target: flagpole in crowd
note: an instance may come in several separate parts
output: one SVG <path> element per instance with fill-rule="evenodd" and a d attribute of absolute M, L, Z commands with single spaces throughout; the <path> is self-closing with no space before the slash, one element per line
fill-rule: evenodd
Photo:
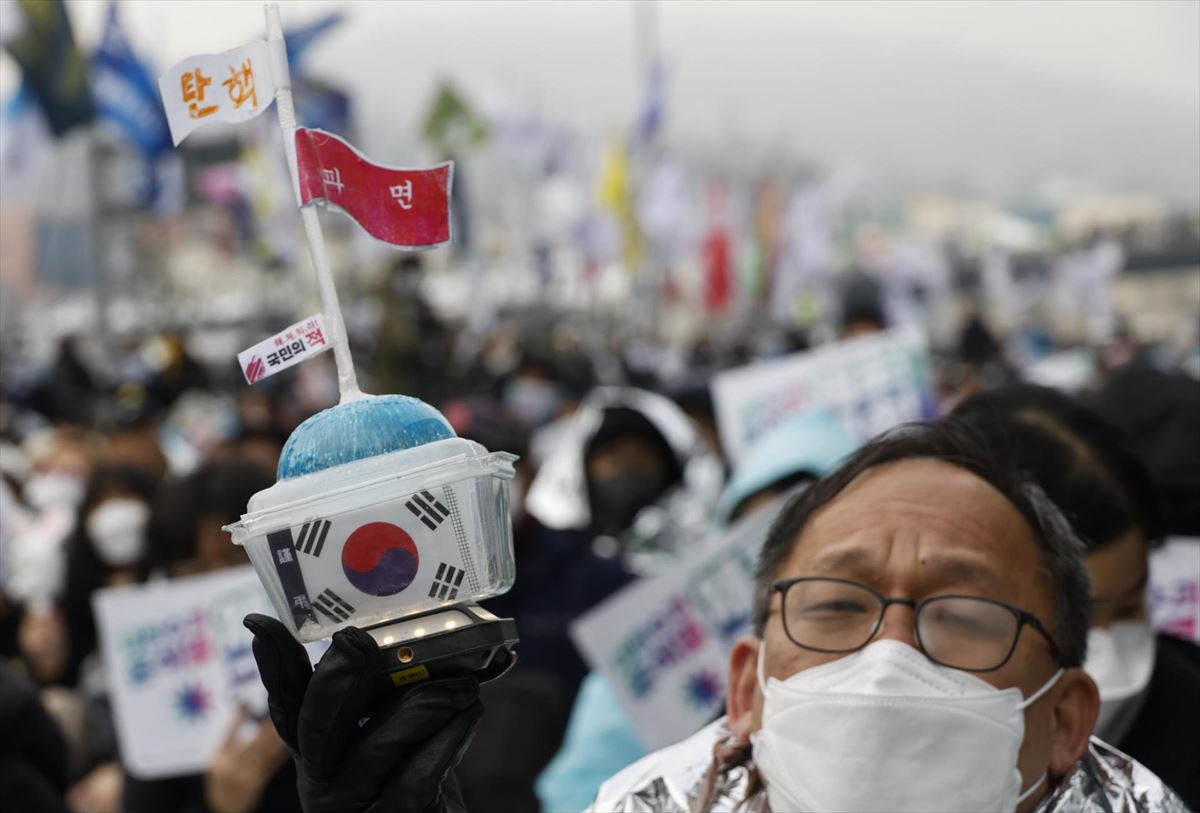
<path fill-rule="evenodd" d="M 299 208 L 317 279 L 320 297 L 328 326 L 335 359 L 341 404 L 360 399 L 365 396 L 359 388 L 349 346 L 348 338 L 316 208 L 302 205 L 296 143 L 297 124 L 290 80 L 290 74 L 278 5 L 273 2 L 265 5 L 268 44 L 276 87 L 275 97 L 277 113 L 297 204 Z"/>

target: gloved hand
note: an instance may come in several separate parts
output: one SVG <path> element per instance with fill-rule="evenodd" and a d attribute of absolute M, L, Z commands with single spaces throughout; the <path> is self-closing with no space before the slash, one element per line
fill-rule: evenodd
<path fill-rule="evenodd" d="M 243 622 L 254 635 L 253 652 L 268 694 L 269 714 L 278 732 L 288 746 L 297 765 L 299 798 L 306 813 L 454 813 L 465 810 L 452 770 L 468 746 L 475 727 L 483 712 L 477 679 L 473 675 L 422 682 L 397 690 L 385 672 L 384 658 L 372 636 L 357 628 L 347 628 L 334 634 L 330 648 L 313 671 L 306 652 L 278 620 L 252 613 Z"/>

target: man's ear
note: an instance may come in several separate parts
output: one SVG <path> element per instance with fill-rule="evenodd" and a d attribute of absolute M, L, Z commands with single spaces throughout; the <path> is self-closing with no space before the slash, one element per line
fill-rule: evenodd
<path fill-rule="evenodd" d="M 750 734 L 758 727 L 758 710 L 757 659 L 762 642 L 758 637 L 747 635 L 738 640 L 731 651 L 730 661 L 729 688 L 726 701 L 726 713 L 731 732 L 740 740 L 748 743 Z"/>
<path fill-rule="evenodd" d="M 1053 711 L 1048 771 L 1052 777 L 1060 777 L 1069 772 L 1084 755 L 1098 715 L 1100 703 L 1098 689 L 1092 678 L 1079 668 L 1072 668 L 1065 671 L 1061 679 L 1062 687 Z"/>

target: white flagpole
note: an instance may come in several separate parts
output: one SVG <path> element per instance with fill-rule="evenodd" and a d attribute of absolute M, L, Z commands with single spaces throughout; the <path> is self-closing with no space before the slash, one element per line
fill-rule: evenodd
<path fill-rule="evenodd" d="M 316 274 L 322 305 L 330 332 L 337 370 L 341 404 L 365 397 L 359 388 L 349 347 L 347 335 L 316 208 L 300 206 L 300 190 L 295 135 L 297 125 L 290 83 L 290 75 L 278 6 L 274 3 L 267 3 L 265 8 L 271 65 L 276 85 L 275 102 L 294 192 L 301 215 Z"/>

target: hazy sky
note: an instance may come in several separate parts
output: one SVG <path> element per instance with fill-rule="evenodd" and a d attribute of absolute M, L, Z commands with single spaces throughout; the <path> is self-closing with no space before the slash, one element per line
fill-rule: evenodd
<path fill-rule="evenodd" d="M 785 145 L 789 151 L 824 162 L 867 159 L 935 180 L 970 176 L 983 184 L 1012 185 L 1053 170 L 1098 177 L 1114 187 L 1165 192 L 1176 198 L 1200 198 L 1200 2 L 722 2 L 657 2 L 657 42 L 669 68 L 669 134 L 676 141 L 732 149 Z M 349 19 L 312 51 L 312 69 L 358 91 L 358 121 L 362 139 L 381 161 L 401 163 L 412 146 L 412 131 L 438 76 L 451 76 L 470 94 L 497 104 L 500 99 L 585 131 L 614 132 L 628 125 L 639 95 L 634 56 L 635 9 L 631 2 L 414 2 L 280 2 L 285 27 L 309 21 L 340 5 Z M 264 33 L 262 4 L 251 0 L 212 2 L 126 0 L 122 12 L 134 46 L 160 70 L 190 54 L 225 50 Z M 99 39 L 106 4 L 98 0 L 67 0 L 79 37 L 88 47 Z M 11 92 L 16 72 L 6 55 L 1 61 L 0 93 Z"/>

